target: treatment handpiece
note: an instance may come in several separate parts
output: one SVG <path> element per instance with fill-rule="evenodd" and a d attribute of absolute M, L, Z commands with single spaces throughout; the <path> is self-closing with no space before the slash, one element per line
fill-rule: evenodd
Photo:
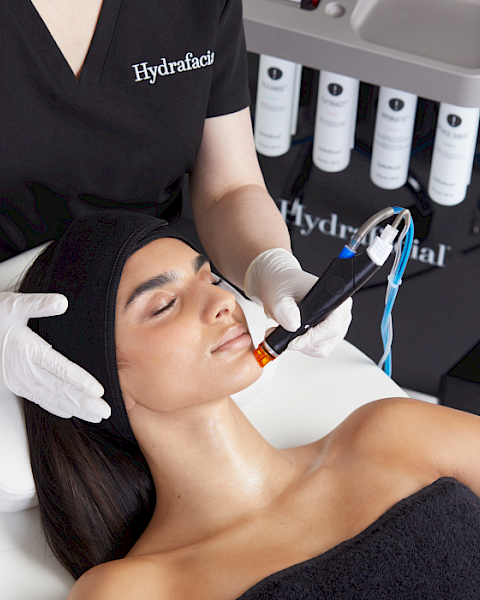
<path fill-rule="evenodd" d="M 299 304 L 301 319 L 301 327 L 293 333 L 279 326 L 265 338 L 254 352 L 255 357 L 259 365 L 263 367 L 281 354 L 292 340 L 305 333 L 328 317 L 331 313 L 365 284 L 385 262 L 393 249 L 393 242 L 398 232 L 397 228 L 387 225 L 381 236 L 377 236 L 366 252 L 358 255 L 354 252 L 359 243 L 353 238 L 354 243 L 344 247 L 338 257 L 334 259 L 327 269 Z"/>

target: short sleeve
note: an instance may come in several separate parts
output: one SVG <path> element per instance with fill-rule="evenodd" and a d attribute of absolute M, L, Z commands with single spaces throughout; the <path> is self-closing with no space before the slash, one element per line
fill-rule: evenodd
<path fill-rule="evenodd" d="M 247 54 L 243 26 L 242 5 L 241 0 L 223 0 L 224 5 L 220 15 L 215 51 L 211 91 L 207 111 L 207 118 L 236 112 L 250 105 L 250 97 L 248 85 L 248 75 Z"/>

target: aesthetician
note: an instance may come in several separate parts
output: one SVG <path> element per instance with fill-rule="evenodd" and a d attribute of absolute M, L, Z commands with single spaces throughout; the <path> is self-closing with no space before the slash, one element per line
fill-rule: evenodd
<path fill-rule="evenodd" d="M 189 174 L 192 211 L 199 238 L 213 263 L 228 280 L 245 290 L 248 296 L 264 304 L 265 311 L 286 328 L 294 331 L 301 323 L 296 301 L 301 300 L 317 278 L 303 271 L 291 252 L 287 228 L 265 186 L 254 147 L 249 108 L 246 50 L 242 26 L 241 0 L 175 0 L 0 0 L 1 132 L 2 158 L 0 165 L 0 261 L 58 237 L 73 219 L 90 212 L 112 208 L 141 211 L 170 220 L 179 215 L 182 203 L 181 176 Z M 33 401 L 61 417 L 75 416 L 97 422 L 110 414 L 101 385 L 87 373 L 57 353 L 27 327 L 27 319 L 59 315 L 67 309 L 67 299 L 59 295 L 1 293 L 0 298 L 0 382 L 17 394 Z M 316 356 L 325 356 L 344 336 L 351 319 L 351 303 L 344 304 L 323 323 L 295 341 L 295 348 Z"/>

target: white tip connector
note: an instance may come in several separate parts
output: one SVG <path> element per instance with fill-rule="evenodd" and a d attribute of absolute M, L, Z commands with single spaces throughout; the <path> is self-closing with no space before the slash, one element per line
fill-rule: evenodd
<path fill-rule="evenodd" d="M 367 253 L 370 258 L 376 265 L 381 266 L 385 263 L 393 248 L 393 244 L 398 234 L 398 230 L 390 225 L 387 225 L 380 236 L 377 236 L 367 249 Z"/>

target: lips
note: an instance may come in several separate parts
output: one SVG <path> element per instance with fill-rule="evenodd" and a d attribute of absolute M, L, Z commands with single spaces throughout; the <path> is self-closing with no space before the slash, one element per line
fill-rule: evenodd
<path fill-rule="evenodd" d="M 240 325 L 236 325 L 227 330 L 227 331 L 213 348 L 211 352 L 224 351 L 245 347 L 251 343 L 251 338 L 244 326 Z"/>

